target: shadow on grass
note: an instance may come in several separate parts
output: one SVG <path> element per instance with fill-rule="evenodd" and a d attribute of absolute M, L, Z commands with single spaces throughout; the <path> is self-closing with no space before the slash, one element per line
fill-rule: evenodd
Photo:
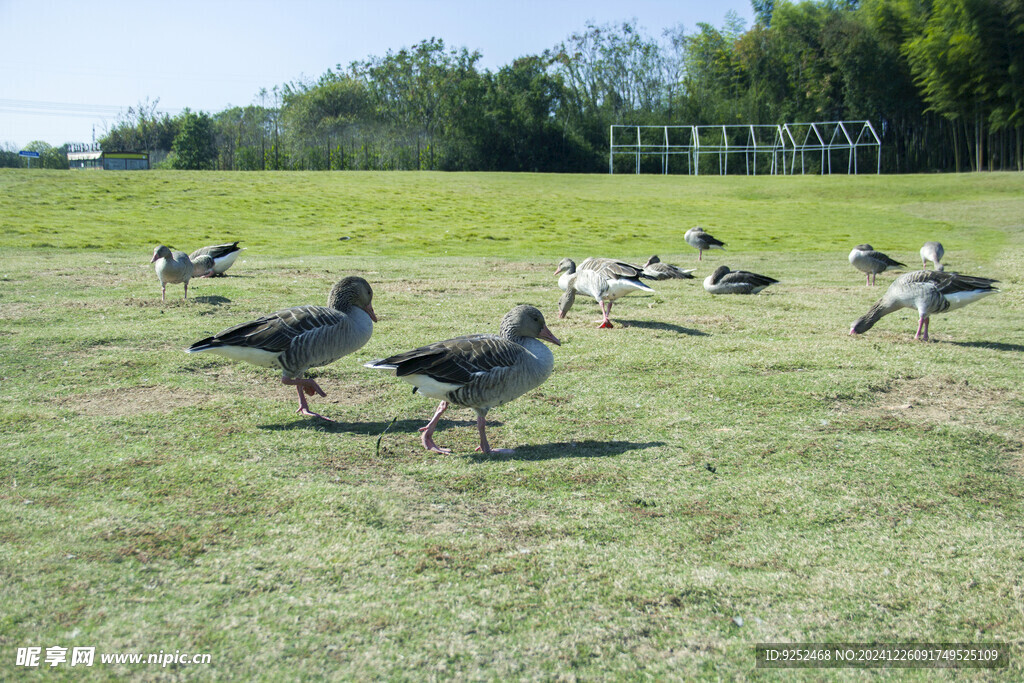
<path fill-rule="evenodd" d="M 1000 351 L 1019 352 L 1024 352 L 1024 345 L 1018 344 L 1012 344 L 997 342 L 963 342 L 951 341 L 950 344 L 958 346 L 980 348 Z"/>
<path fill-rule="evenodd" d="M 419 429 L 427 423 L 429 416 L 422 419 L 408 420 L 361 422 L 328 421 L 317 418 L 305 418 L 286 423 L 258 425 L 259 429 L 270 431 L 312 430 L 333 433 L 345 433 L 362 434 L 378 437 L 387 430 L 388 434 L 404 432 L 409 433 L 417 433 Z M 435 433 L 440 433 L 454 427 L 473 427 L 475 432 L 476 422 L 467 420 L 448 420 L 444 419 L 438 426 Z M 501 425 L 501 422 L 488 422 L 488 425 Z"/>
<path fill-rule="evenodd" d="M 231 302 L 231 299 L 217 295 L 212 295 L 210 296 L 202 296 L 194 297 L 193 300 L 198 303 L 203 303 L 215 305 L 219 305 Z"/>
<path fill-rule="evenodd" d="M 667 323 L 621 319 L 616 321 L 614 317 L 612 322 L 618 322 L 624 327 L 635 327 L 643 329 L 650 329 L 674 332 L 682 335 L 695 336 L 710 336 L 709 334 L 699 330 L 687 328 L 678 325 Z"/>
<path fill-rule="evenodd" d="M 486 454 L 475 453 L 470 456 L 474 462 L 488 462 L 518 460 L 527 461 L 538 461 L 568 458 L 590 458 L 618 456 L 625 452 L 660 446 L 664 446 L 665 442 L 594 441 L 594 440 L 521 446 L 510 454 Z"/>

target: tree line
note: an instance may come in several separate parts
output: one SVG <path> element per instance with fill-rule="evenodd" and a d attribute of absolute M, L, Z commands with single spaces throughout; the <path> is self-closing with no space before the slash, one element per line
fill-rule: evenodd
<path fill-rule="evenodd" d="M 438 170 L 600 172 L 608 168 L 609 127 L 613 124 L 646 125 L 773 124 L 791 122 L 870 120 L 882 138 L 881 167 L 886 173 L 1024 168 L 1024 0 L 751 0 L 756 18 L 751 28 L 731 12 L 719 28 L 702 22 L 692 32 L 679 25 L 654 38 L 629 21 L 614 25 L 589 25 L 542 54 L 525 56 L 494 71 L 480 68 L 481 54 L 431 38 L 414 46 L 329 69 L 318 80 L 292 82 L 261 91 L 250 105 L 213 113 L 185 111 L 174 117 L 159 113 L 156 101 L 133 108 L 100 140 L 104 151 L 150 151 L 171 168 L 242 170 Z M 0 164 L 13 152 L 0 150 Z"/>

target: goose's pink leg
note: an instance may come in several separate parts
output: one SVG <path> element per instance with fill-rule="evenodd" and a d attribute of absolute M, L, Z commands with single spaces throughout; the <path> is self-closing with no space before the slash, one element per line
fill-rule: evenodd
<path fill-rule="evenodd" d="M 922 340 L 927 340 L 927 331 L 928 317 L 920 317 L 919 320 L 919 326 L 916 334 L 915 335 L 915 340 L 919 339 Z"/>
<path fill-rule="evenodd" d="M 487 440 L 485 430 L 485 415 L 478 414 L 477 419 L 477 425 L 480 438 L 480 446 L 478 446 L 476 450 L 485 454 L 495 453 L 500 454 L 511 454 L 515 451 L 511 449 L 491 449 Z"/>
<path fill-rule="evenodd" d="M 600 325 L 599 324 L 599 329 L 604 328 L 612 328 L 615 326 L 610 322 L 610 317 L 611 303 L 601 302 L 601 306 L 602 310 L 603 318 Z"/>
<path fill-rule="evenodd" d="M 442 415 L 448 407 L 447 401 L 441 401 L 431 420 L 423 427 L 418 430 L 421 432 L 421 441 L 426 450 L 446 454 L 450 454 L 452 449 L 442 448 L 436 445 L 432 438 L 432 435 Z"/>
<path fill-rule="evenodd" d="M 287 385 L 297 386 L 300 407 L 296 412 L 302 415 L 312 417 L 318 417 L 327 421 L 334 421 L 329 418 L 314 412 L 309 409 L 305 396 L 307 394 L 311 396 L 318 394 L 326 397 L 325 393 L 314 380 L 305 378 L 294 380 L 286 377 L 282 377 L 282 382 Z"/>

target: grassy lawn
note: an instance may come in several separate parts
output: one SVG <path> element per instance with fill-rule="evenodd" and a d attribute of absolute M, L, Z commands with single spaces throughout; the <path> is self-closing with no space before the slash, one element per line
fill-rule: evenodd
<path fill-rule="evenodd" d="M 1024 298 L 1024 174 L 725 178 L 387 173 L 81 173 L 3 170 L 0 181 L 0 677 L 195 679 L 664 679 L 785 677 L 753 668 L 757 642 L 1001 642 L 1015 646 L 1009 670 L 956 673 L 956 679 L 1024 678 Z M 434 437 L 451 455 L 424 452 L 417 434 L 436 406 L 393 377 L 361 367 L 362 362 L 459 334 L 495 331 L 502 315 L 518 302 L 538 305 L 563 345 L 554 349 L 556 369 L 544 386 L 489 414 L 491 445 L 517 449 L 512 456 L 480 456 L 472 410 L 451 409 Z M 361 351 L 311 373 L 329 395 L 309 404 L 337 423 L 297 417 L 294 391 L 269 370 L 182 351 L 193 341 L 282 306 L 324 302 L 332 283 L 349 273 L 371 281 L 379 323 Z M 947 269 L 998 278 L 1003 293 L 931 321 L 932 344 L 914 342 L 915 312 L 892 313 L 859 339 L 846 333 L 895 277 L 885 272 L 871 289 L 845 259 L 863 241 L 916 268 L 926 239 L 945 244 Z M 555 264 L 562 257 L 612 256 L 640 263 L 655 252 L 666 262 L 696 268 L 699 280 L 652 283 L 656 294 L 623 298 L 613 309 L 614 330 L 596 330 L 597 306 L 581 297 L 567 319 L 558 321 Z M 247 249 L 225 278 L 193 281 L 188 303 L 171 284 L 165 305 L 149 258 L 158 242 L 185 250 L 238 238 Z M 711 297 L 699 282 L 721 263 L 781 280 L 759 297 Z M 94 667 L 15 667 L 16 650 L 31 647 L 97 647 Z M 208 666 L 99 664 L 99 653 L 211 653 Z M 699 263 L 681 234 L 697 223 L 728 244 Z M 801 678 L 861 679 L 860 670 L 815 670 Z M 900 670 L 899 679 L 954 678 L 936 670 Z"/>

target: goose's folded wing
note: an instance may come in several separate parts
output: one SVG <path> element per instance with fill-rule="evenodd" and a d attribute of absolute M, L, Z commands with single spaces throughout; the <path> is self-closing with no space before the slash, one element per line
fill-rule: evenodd
<path fill-rule="evenodd" d="M 252 321 L 229 328 L 212 337 L 197 342 L 191 347 L 241 346 L 279 352 L 288 348 L 294 339 L 310 331 L 341 323 L 345 317 L 344 313 L 331 308 L 320 306 L 301 306 L 282 310 Z"/>
<path fill-rule="evenodd" d="M 203 247 L 193 252 L 189 257 L 193 260 L 199 256 L 208 254 L 211 258 L 218 259 L 240 250 L 238 246 L 238 241 L 232 243 Z"/>
<path fill-rule="evenodd" d="M 778 280 L 765 276 L 745 271 L 734 271 L 726 274 L 720 278 L 719 283 L 728 283 L 762 285 L 766 286 L 778 282 Z"/>
<path fill-rule="evenodd" d="M 438 381 L 451 384 L 467 384 L 481 373 L 486 373 L 502 367 L 513 366 L 524 350 L 521 346 L 496 335 L 474 335 L 442 341 L 382 360 L 378 365 L 395 367 L 397 376 L 424 374 Z"/>

